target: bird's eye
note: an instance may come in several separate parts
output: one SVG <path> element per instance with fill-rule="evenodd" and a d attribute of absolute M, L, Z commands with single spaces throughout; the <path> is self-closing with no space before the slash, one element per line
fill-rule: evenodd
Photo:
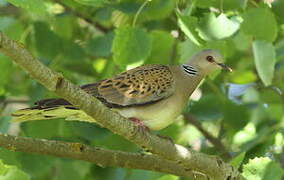
<path fill-rule="evenodd" d="M 208 62 L 214 62 L 214 60 L 213 56 L 207 56 L 206 59 Z"/>

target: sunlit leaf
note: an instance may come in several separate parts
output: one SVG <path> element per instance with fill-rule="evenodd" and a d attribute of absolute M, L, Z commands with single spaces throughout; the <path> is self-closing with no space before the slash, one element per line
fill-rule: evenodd
<path fill-rule="evenodd" d="M 173 53 L 174 38 L 168 33 L 164 31 L 153 31 L 152 33 L 151 31 L 152 43 L 152 48 L 150 56 L 147 59 L 145 63 L 152 64 L 168 64 L 172 63 L 169 61 L 172 60 L 174 51 Z"/>
<path fill-rule="evenodd" d="M 197 18 L 188 16 L 183 16 L 177 13 L 178 20 L 178 24 L 181 29 L 189 39 L 197 45 L 200 46 L 205 42 L 200 38 L 196 29 L 197 27 L 197 22 L 198 22 Z"/>
<path fill-rule="evenodd" d="M 163 177 L 156 179 L 159 180 L 178 180 L 179 178 L 179 177 L 172 175 L 164 175 L 166 176 L 161 176 Z"/>
<path fill-rule="evenodd" d="M 248 163 L 244 165 L 243 170 L 243 176 L 248 180 L 272 180 L 270 179 L 277 180 L 281 180 L 281 178 L 284 173 L 283 169 L 280 166 L 280 165 L 270 159 L 266 157 L 260 157 L 258 158 L 250 159 Z"/>
<path fill-rule="evenodd" d="M 198 27 L 198 32 L 199 30 L 200 35 L 203 39 L 208 40 L 222 39 L 228 37 L 229 37 L 235 33 L 239 28 L 240 24 L 240 19 L 239 21 L 237 17 L 231 18 L 230 19 L 224 14 L 220 14 L 217 18 L 214 13 L 209 13 L 211 14 L 208 14 L 204 17 L 201 20 Z"/>
<path fill-rule="evenodd" d="M 0 162 L 0 179 L 3 180 L 10 180 L 14 179 L 29 180 L 30 178 L 30 176 L 16 167 L 16 166 L 5 165 L 2 161 L 1 159 Z"/>
<path fill-rule="evenodd" d="M 33 0 L 6 0 L 9 2 L 14 5 L 18 7 L 20 7 L 32 13 L 39 14 L 37 15 L 42 15 L 46 14 L 47 10 L 45 5 L 44 2 L 45 1 Z"/>
<path fill-rule="evenodd" d="M 274 71 L 276 59 L 275 51 L 274 46 L 270 43 L 263 41 L 255 40 L 253 43 L 253 51 L 256 68 L 259 76 L 263 83 L 267 86 L 271 84 L 274 75 Z"/>
<path fill-rule="evenodd" d="M 253 8 L 245 12 L 243 16 L 244 20 L 241 26 L 241 30 L 245 33 L 254 37 L 257 39 L 269 41 L 274 41 L 277 35 L 278 30 L 277 23 L 275 19 L 274 15 L 267 7 L 266 9 L 262 8 Z"/>
<path fill-rule="evenodd" d="M 243 161 L 245 157 L 246 153 L 244 152 L 241 153 L 237 156 L 233 158 L 230 162 L 230 163 L 234 168 L 238 169 Z"/>
<path fill-rule="evenodd" d="M 127 27 L 120 27 L 122 28 L 118 28 L 115 32 L 115 36 L 113 42 L 112 50 L 114 55 L 114 62 L 118 65 L 122 67 L 126 66 L 126 65 L 135 63 L 140 61 L 144 61 L 150 54 L 151 50 L 151 37 L 147 34 L 145 30 L 139 28 Z"/>

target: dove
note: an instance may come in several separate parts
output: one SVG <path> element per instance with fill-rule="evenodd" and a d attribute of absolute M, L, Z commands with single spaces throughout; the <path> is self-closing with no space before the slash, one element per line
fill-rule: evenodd
<path fill-rule="evenodd" d="M 160 130 L 173 123 L 182 112 L 188 101 L 190 96 L 204 78 L 209 74 L 219 69 L 224 69 L 232 72 L 232 69 L 223 63 L 223 57 L 218 51 L 207 49 L 195 54 L 186 64 L 178 65 L 161 65 L 157 64 L 145 65 L 140 66 L 121 73 L 110 78 L 93 83 L 80 86 L 84 91 L 95 97 L 99 100 L 106 106 L 117 112 L 124 117 L 129 119 L 140 125 L 144 126 L 151 130 Z M 36 102 L 34 107 L 18 110 L 12 114 L 14 122 L 20 122 L 36 120 L 63 118 L 70 120 L 86 121 L 91 118 L 83 111 L 74 106 L 67 101 L 61 98 L 53 98 L 51 99 L 44 99 Z"/>

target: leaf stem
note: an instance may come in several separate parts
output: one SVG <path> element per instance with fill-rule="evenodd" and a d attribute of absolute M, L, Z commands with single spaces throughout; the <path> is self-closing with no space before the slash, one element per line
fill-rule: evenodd
<path fill-rule="evenodd" d="M 132 25 L 134 28 L 136 23 L 136 22 L 138 18 L 138 17 L 144 8 L 151 0 L 146 0 L 139 8 L 134 17 L 134 19 Z"/>

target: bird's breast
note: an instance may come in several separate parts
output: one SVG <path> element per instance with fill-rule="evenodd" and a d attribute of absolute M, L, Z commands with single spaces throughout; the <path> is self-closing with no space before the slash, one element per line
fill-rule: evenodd
<path fill-rule="evenodd" d="M 135 117 L 143 121 L 147 127 L 148 127 L 152 130 L 158 130 L 162 129 L 166 127 L 170 124 L 174 122 L 178 115 L 180 115 L 187 101 L 187 98 L 183 98 L 180 96 L 176 94 L 173 95 L 167 98 L 157 102 L 156 103 L 143 106 L 139 106 L 127 108 L 118 109 L 118 112 L 123 116 L 127 118 Z"/>

